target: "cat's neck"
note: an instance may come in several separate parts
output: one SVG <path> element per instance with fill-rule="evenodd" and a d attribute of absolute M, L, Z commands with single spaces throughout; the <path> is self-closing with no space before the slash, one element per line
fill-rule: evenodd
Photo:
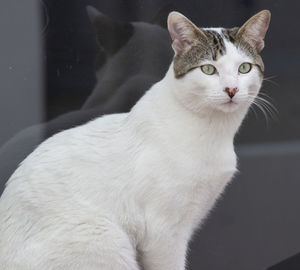
<path fill-rule="evenodd" d="M 145 121 L 148 131 L 152 128 L 160 129 L 160 133 L 155 136 L 167 137 L 171 140 L 176 140 L 181 143 L 184 141 L 193 145 L 195 139 L 198 143 L 213 144 L 216 146 L 219 144 L 232 143 L 235 135 L 248 109 L 247 107 L 236 112 L 228 114 L 223 112 L 214 110 L 194 112 L 183 105 L 174 94 L 174 88 L 179 87 L 173 72 L 172 64 L 165 77 L 159 82 L 155 84 L 137 104 L 132 111 L 133 118 L 139 122 Z"/>

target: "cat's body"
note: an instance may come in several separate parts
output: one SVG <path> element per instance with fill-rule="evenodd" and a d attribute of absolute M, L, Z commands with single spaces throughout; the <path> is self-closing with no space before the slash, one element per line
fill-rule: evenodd
<path fill-rule="evenodd" d="M 169 20 L 169 27 L 176 56 L 164 79 L 153 86 L 129 113 L 105 116 L 79 127 L 62 132 L 47 140 L 28 157 L 11 177 L 0 201 L 0 259 L 3 270 L 60 270 L 64 269 L 81 270 L 157 270 L 184 270 L 187 246 L 193 232 L 203 220 L 236 170 L 236 158 L 233 145 L 233 138 L 243 119 L 253 98 L 251 92 L 258 92 L 262 78 L 259 70 L 255 66 L 252 73 L 238 81 L 241 96 L 234 99 L 237 103 L 232 103 L 232 91 L 227 90 L 211 103 L 204 102 L 203 95 L 208 95 L 207 91 L 195 92 L 201 88 L 201 82 L 216 88 L 218 77 L 207 77 L 197 68 L 178 77 L 175 70 L 183 72 L 180 49 L 186 49 L 176 34 L 181 34 L 178 24 L 184 23 L 186 27 L 195 27 L 179 14 L 173 13 Z M 253 61 L 245 53 L 239 52 L 223 35 L 222 40 L 227 53 L 220 57 L 216 66 L 228 84 L 230 80 L 224 74 L 241 61 Z M 243 96 L 246 87 L 251 98 Z M 185 27 L 182 32 L 192 34 Z"/>
<path fill-rule="evenodd" d="M 67 253 L 73 251 L 75 243 L 79 240 L 85 243 L 76 256 L 84 254 L 86 246 L 94 247 L 95 258 L 89 257 L 89 263 L 100 259 L 105 250 L 110 249 L 113 254 L 120 254 L 124 244 L 118 246 L 113 239 L 121 233 L 129 237 L 128 248 L 153 249 L 157 251 L 162 245 L 175 246 L 177 251 L 182 243 L 188 240 L 192 231 L 209 210 L 235 170 L 235 156 L 232 145 L 232 134 L 227 134 L 227 129 L 223 130 L 224 141 L 216 143 L 215 136 L 219 131 L 213 129 L 203 134 L 202 124 L 195 116 L 191 119 L 188 111 L 177 111 L 178 105 L 173 104 L 170 96 L 167 101 L 160 93 L 162 89 L 152 89 L 131 113 L 106 116 L 80 127 L 63 132 L 48 140 L 31 155 L 25 161 L 12 177 L 4 196 L 8 197 L 10 210 L 5 209 L 5 204 L 1 203 L 1 213 L 0 224 L 5 223 L 4 219 L 14 224 L 6 234 L 15 236 L 17 243 L 8 238 L 6 243 L 1 243 L 1 247 L 6 246 L 9 253 L 0 258 L 19 258 L 31 256 L 36 259 L 43 249 L 42 264 L 33 267 L 50 267 L 52 259 L 45 266 L 45 260 L 52 257 L 49 245 L 55 245 L 57 253 L 68 259 Z M 172 122 L 156 121 L 162 113 Z M 32 163 L 41 163 L 42 168 L 32 168 Z M 16 219 L 7 216 L 12 211 L 16 214 Z M 163 134 L 159 131 L 168 124 L 168 128 Z M 40 237 L 41 233 L 47 238 L 45 244 Z M 11 247 L 18 247 L 15 254 L 11 253 Z M 16 224 L 22 227 L 21 232 L 15 229 Z M 214 183 L 210 189 L 204 188 L 210 183 Z M 30 243 L 36 243 L 31 251 Z M 73 269 L 77 269 L 75 265 L 67 265 Z M 165 102 L 169 103 L 168 108 L 164 108 Z M 128 265 L 122 269 L 133 269 Z M 60 269 L 58 264 L 52 269 Z M 25 266 L 20 262 L 20 269 Z M 104 240 L 108 232 L 109 238 Z M 29 243 L 29 251 L 25 249 Z M 101 190 L 101 194 L 94 191 Z"/>

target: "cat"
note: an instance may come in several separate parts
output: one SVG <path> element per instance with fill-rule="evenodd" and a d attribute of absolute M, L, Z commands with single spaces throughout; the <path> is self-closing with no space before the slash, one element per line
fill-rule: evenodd
<path fill-rule="evenodd" d="M 243 26 L 230 29 L 218 28 L 199 28 L 179 12 L 170 12 L 168 19 L 168 27 L 175 55 L 164 78 L 152 86 L 128 113 L 106 115 L 81 126 L 61 132 L 47 140 L 25 159 L 9 180 L 0 200 L 0 263 L 3 270 L 60 270 L 64 269 L 81 270 L 142 270 L 185 270 L 187 246 L 195 229 L 200 226 L 236 171 L 236 157 L 233 144 L 234 136 L 259 90 L 263 79 L 264 65 L 259 54 L 264 46 L 264 38 L 270 22 L 270 11 L 264 10 L 251 17 Z"/>
<path fill-rule="evenodd" d="M 85 123 L 104 114 L 128 112 L 141 96 L 156 82 L 162 79 L 168 68 L 169 64 L 172 59 L 172 50 L 169 45 L 169 34 L 160 20 L 167 20 L 167 16 L 166 12 L 170 10 L 172 6 L 166 5 L 160 9 L 150 22 L 141 22 L 121 23 L 114 20 L 91 6 L 87 7 L 87 13 L 95 31 L 99 47 L 99 54 L 96 59 L 95 72 L 97 79 L 97 83 L 92 91 L 92 93 L 84 103 L 83 108 L 65 113 L 47 122 L 31 126 L 21 131 L 4 144 L 0 149 L 0 196 L 5 182 L 6 182 L 22 160 L 33 151 L 35 147 L 49 137 L 59 132 Z M 118 32 L 122 30 L 115 26 L 116 25 L 121 28 L 125 25 L 132 30 L 125 39 L 118 38 Z M 109 36 L 113 25 L 116 33 Z M 119 77 L 118 84 L 114 75 L 118 71 Z M 127 69 L 130 66 L 131 73 L 122 72 Z M 159 54 L 159 59 L 153 56 Z M 113 43 L 117 48 L 112 47 Z"/>
<path fill-rule="evenodd" d="M 156 82 L 162 79 L 168 68 L 173 55 L 172 51 L 169 45 L 169 35 L 165 28 L 161 26 L 158 18 L 165 17 L 164 12 L 170 9 L 168 5 L 162 8 L 152 21 L 158 21 L 159 24 L 142 22 L 122 23 L 113 20 L 109 17 L 103 14 L 93 7 L 88 6 L 87 9 L 90 20 L 95 29 L 98 42 L 105 51 L 105 58 L 102 54 L 97 58 L 96 65 L 96 69 L 97 83 L 92 93 L 85 102 L 82 108 L 89 109 L 99 105 L 110 108 L 115 107 L 119 108 L 122 107 L 123 111 L 128 111 L 143 94 Z"/>

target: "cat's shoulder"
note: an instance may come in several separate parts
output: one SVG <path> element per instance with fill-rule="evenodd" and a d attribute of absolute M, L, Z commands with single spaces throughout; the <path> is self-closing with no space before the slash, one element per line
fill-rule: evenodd
<path fill-rule="evenodd" d="M 122 133 L 126 126 L 127 113 L 123 113 L 119 114 L 112 114 L 99 117 L 85 124 L 66 130 L 60 132 L 49 138 L 38 146 L 24 161 L 23 163 L 35 163 L 39 160 L 48 160 L 52 158 L 53 160 L 61 158 L 66 158 L 66 156 L 71 156 L 77 153 L 81 153 L 83 155 L 89 152 L 93 153 L 92 149 L 96 149 L 103 145 L 107 145 L 108 141 L 122 137 L 121 133 Z"/>
<path fill-rule="evenodd" d="M 85 124 L 60 132 L 51 137 L 47 140 L 42 145 L 46 143 L 55 143 L 55 141 L 65 140 L 70 142 L 72 139 L 77 140 L 78 138 L 83 136 L 96 138 L 97 136 L 100 138 L 106 134 L 107 135 L 115 133 L 122 130 L 125 125 L 125 121 L 127 117 L 128 113 L 121 113 L 117 114 L 111 114 L 102 116 L 94 119 L 90 121 Z"/>

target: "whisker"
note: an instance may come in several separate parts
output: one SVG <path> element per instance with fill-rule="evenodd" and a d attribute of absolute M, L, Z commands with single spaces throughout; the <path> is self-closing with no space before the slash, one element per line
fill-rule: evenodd
<path fill-rule="evenodd" d="M 278 115 L 279 113 L 276 107 L 269 101 L 261 97 L 257 96 L 256 99 L 260 100 L 260 102 L 266 106 L 270 111 L 271 112 L 275 115 Z"/>
<path fill-rule="evenodd" d="M 277 75 L 272 75 L 274 76 L 264 77 L 264 79 L 270 79 L 277 78 L 279 76 Z"/>
<path fill-rule="evenodd" d="M 254 99 L 253 102 L 254 105 L 262 111 L 266 120 L 267 126 L 268 124 L 268 116 L 273 120 L 278 120 L 278 113 L 279 115 L 277 108 L 269 101 L 264 98 L 259 96 L 249 95 L 250 98 Z"/>
<path fill-rule="evenodd" d="M 257 113 L 256 113 L 255 109 L 251 106 L 249 107 L 250 109 L 254 114 L 256 119 L 258 119 Z"/>
<path fill-rule="evenodd" d="M 269 122 L 267 121 L 269 120 L 268 117 L 268 116 L 264 108 L 259 104 L 255 101 L 253 101 L 252 104 L 256 106 L 263 114 L 266 121 L 266 122 L 267 127 Z"/>
<path fill-rule="evenodd" d="M 247 101 L 250 106 L 249 107 L 251 111 L 255 114 L 256 119 L 259 119 L 256 108 L 263 113 L 263 115 L 267 125 L 268 127 L 270 119 L 273 120 L 278 120 L 278 116 L 279 114 L 277 109 L 269 100 L 265 99 L 270 97 L 265 93 L 260 92 L 258 95 L 249 94 L 247 93 L 243 94 L 239 94 L 239 98 L 241 99 L 241 103 Z M 226 98 L 223 97 L 225 96 L 221 96 L 218 94 L 214 94 L 208 97 L 204 100 L 202 100 L 201 105 L 205 106 L 211 103 L 212 102 L 226 102 Z M 190 107 L 195 107 L 196 110 L 197 104 L 194 103 L 194 99 L 192 98 L 189 102 Z M 191 93 L 195 96 L 203 96 L 195 92 Z"/>
<path fill-rule="evenodd" d="M 278 86 L 280 85 L 276 82 L 270 79 L 276 78 L 278 76 L 271 76 L 263 78 L 263 81 L 266 81 L 271 83 L 276 86 Z"/>
<path fill-rule="evenodd" d="M 273 107 L 274 110 L 278 112 L 277 108 L 271 103 L 274 102 L 274 99 L 268 95 L 269 94 L 263 92 L 259 92 L 258 97 L 262 98 L 272 107 Z M 263 96 L 265 97 L 260 97 Z M 270 100 L 267 100 L 268 99 Z"/>

